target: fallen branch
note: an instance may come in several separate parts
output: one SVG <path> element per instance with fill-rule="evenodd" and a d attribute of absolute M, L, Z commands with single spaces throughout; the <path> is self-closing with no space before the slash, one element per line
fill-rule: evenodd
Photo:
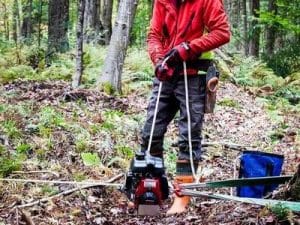
<path fill-rule="evenodd" d="M 51 171 L 43 170 L 39 171 L 13 171 L 12 174 L 29 174 L 44 173 L 48 173 L 54 175 L 55 177 L 59 177 L 59 174 L 55 172 Z"/>
<path fill-rule="evenodd" d="M 202 145 L 202 147 L 215 146 L 222 146 L 222 147 L 231 149 L 235 150 L 242 151 L 250 147 L 253 148 L 254 148 L 253 146 L 249 146 L 232 143 L 224 142 L 204 142 L 200 145 Z"/>
<path fill-rule="evenodd" d="M 103 184 L 107 184 L 112 183 L 122 178 L 125 175 L 123 174 L 119 174 L 105 182 L 101 183 L 95 183 L 82 186 L 78 187 L 68 190 L 64 191 L 54 195 L 37 200 L 29 203 L 17 206 L 14 207 L 19 209 L 23 208 L 30 207 L 34 205 L 37 205 L 41 203 L 47 202 L 55 198 L 68 195 L 77 191 L 84 189 L 86 189 L 99 186 L 103 186 Z M 115 186 L 112 184 L 111 184 L 111 186 Z M 121 186 L 119 185 L 114 185 L 117 186 Z M 79 183 L 81 182 L 76 182 Z"/>

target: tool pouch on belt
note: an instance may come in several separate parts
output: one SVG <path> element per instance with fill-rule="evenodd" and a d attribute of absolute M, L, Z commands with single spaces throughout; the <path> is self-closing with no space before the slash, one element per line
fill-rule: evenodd
<path fill-rule="evenodd" d="M 209 66 L 206 76 L 206 85 L 205 104 L 205 113 L 213 113 L 214 111 L 216 100 L 216 96 L 219 78 L 219 72 L 216 68 L 215 65 L 211 65 L 213 66 Z"/>

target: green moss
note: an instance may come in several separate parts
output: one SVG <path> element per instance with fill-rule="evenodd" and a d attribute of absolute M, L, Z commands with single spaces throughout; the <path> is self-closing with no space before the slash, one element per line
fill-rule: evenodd
<path fill-rule="evenodd" d="M 240 108 L 240 105 L 236 100 L 228 98 L 224 98 L 220 100 L 219 100 L 217 104 L 221 106 L 231 107 L 234 108 Z"/>

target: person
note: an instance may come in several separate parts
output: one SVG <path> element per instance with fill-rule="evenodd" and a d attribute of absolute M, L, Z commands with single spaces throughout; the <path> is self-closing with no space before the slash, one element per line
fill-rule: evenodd
<path fill-rule="evenodd" d="M 158 92 L 159 83 L 163 81 L 153 136 L 150 149 L 151 156 L 163 157 L 163 144 L 164 136 L 168 125 L 179 110 L 180 114 L 178 121 L 179 133 L 178 148 L 179 148 L 176 165 L 176 174 L 175 181 L 179 183 L 190 183 L 194 182 L 189 155 L 187 116 L 185 97 L 183 62 L 186 62 L 186 69 L 188 76 L 188 81 L 191 123 L 191 131 L 193 158 L 196 170 L 201 157 L 201 131 L 204 114 L 204 110 L 206 79 L 204 75 L 198 75 L 198 71 L 207 71 L 208 67 L 212 65 L 212 60 L 200 58 L 206 52 L 215 49 L 230 41 L 230 31 L 229 26 L 222 2 L 219 0 L 154 0 L 153 14 L 147 40 L 148 48 L 148 52 L 155 67 L 155 77 L 153 83 L 152 93 L 147 110 L 147 117 L 142 131 L 142 135 L 141 151 L 147 150 Z M 174 202 L 167 214 L 183 213 L 191 200 L 188 196 L 179 197 L 175 196 Z"/>

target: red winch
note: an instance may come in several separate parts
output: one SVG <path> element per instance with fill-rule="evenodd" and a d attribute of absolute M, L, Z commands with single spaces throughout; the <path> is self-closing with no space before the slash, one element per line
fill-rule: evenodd
<path fill-rule="evenodd" d="M 135 208 L 139 215 L 157 215 L 162 205 L 162 201 L 168 198 L 169 192 L 168 184 L 167 179 L 165 175 L 163 161 L 161 158 L 152 156 L 144 153 L 145 152 L 139 152 L 132 161 L 130 169 L 127 175 L 126 182 L 124 190 L 130 200 L 135 203 Z"/>

